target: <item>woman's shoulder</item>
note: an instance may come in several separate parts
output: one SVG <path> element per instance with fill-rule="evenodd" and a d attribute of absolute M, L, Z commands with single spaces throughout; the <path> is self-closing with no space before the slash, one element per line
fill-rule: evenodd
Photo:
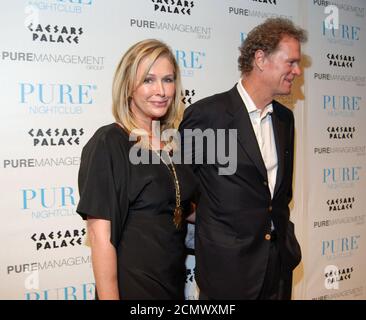
<path fill-rule="evenodd" d="M 127 149 L 129 148 L 129 139 L 128 135 L 119 125 L 115 123 L 110 123 L 112 124 L 105 125 L 98 128 L 85 145 L 83 149 L 86 150 L 95 150 L 101 149 L 106 151 L 115 149 L 117 145 L 121 146 Z"/>
<path fill-rule="evenodd" d="M 128 135 L 126 131 L 120 126 L 116 123 L 110 123 L 112 124 L 105 125 L 98 128 L 95 132 L 93 136 L 97 139 L 121 139 L 129 141 L 128 140 Z"/>
<path fill-rule="evenodd" d="M 89 142 L 100 143 L 104 143 L 109 144 L 109 142 L 116 142 L 116 141 L 129 144 L 128 143 L 129 139 L 127 134 L 125 130 L 116 123 L 112 123 L 98 128 L 90 139 Z"/>

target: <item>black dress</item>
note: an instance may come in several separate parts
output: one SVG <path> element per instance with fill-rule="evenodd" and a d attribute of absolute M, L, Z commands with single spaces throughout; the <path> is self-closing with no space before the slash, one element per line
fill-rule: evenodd
<path fill-rule="evenodd" d="M 116 124 L 111 124 L 99 128 L 83 149 L 79 173 L 79 183 L 80 201 L 76 210 L 85 220 L 87 215 L 98 218 L 106 219 L 111 221 L 111 242 L 117 250 L 118 276 L 120 299 L 184 299 L 185 273 L 185 248 L 186 222 L 180 229 L 176 228 L 173 222 L 173 213 L 176 201 L 174 180 L 172 175 L 165 163 L 153 164 L 132 164 L 129 160 L 129 151 L 134 143 L 129 141 L 128 134 Z M 197 188 L 197 182 L 189 167 L 185 165 L 175 165 L 181 191 L 182 206 L 187 213 L 192 198 Z M 154 152 L 148 151 L 153 158 Z"/>

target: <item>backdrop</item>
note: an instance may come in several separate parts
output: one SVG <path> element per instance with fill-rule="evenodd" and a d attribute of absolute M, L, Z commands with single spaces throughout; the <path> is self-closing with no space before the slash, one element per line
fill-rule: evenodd
<path fill-rule="evenodd" d="M 294 111 L 296 120 L 296 164 L 291 219 L 296 223 L 296 232 L 303 250 L 303 261 L 295 271 L 293 299 L 365 299 L 366 232 L 364 223 L 366 202 L 365 151 L 365 63 L 362 57 L 365 51 L 365 1 L 359 0 L 295 0 L 133 0 L 41 0 L 6 1 L 0 12 L 0 106 L 2 115 L 0 125 L 0 192 L 1 196 L 0 251 L 0 299 L 48 300 L 94 299 L 95 286 L 91 267 L 90 250 L 85 244 L 85 224 L 75 212 L 78 199 L 77 178 L 81 149 L 99 126 L 113 122 L 111 114 L 111 86 L 113 74 L 118 62 L 125 50 L 137 41 L 147 38 L 159 38 L 172 47 L 182 71 L 184 88 L 184 102 L 187 106 L 203 97 L 232 88 L 239 78 L 237 66 L 238 47 L 252 28 L 269 17 L 287 17 L 309 31 L 309 41 L 303 48 L 304 76 L 298 79 L 292 95 L 279 99 Z M 186 299 L 197 299 L 197 289 L 194 278 L 194 255 L 188 255 Z M 193 225 L 187 240 L 192 247 Z"/>

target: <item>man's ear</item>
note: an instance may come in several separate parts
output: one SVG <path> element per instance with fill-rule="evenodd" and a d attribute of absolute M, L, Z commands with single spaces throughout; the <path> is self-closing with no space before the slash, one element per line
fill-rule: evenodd
<path fill-rule="evenodd" d="M 261 72 L 263 71 L 264 67 L 265 60 L 266 56 L 264 51 L 262 50 L 258 50 L 255 52 L 254 61 L 254 67 L 255 67 Z"/>

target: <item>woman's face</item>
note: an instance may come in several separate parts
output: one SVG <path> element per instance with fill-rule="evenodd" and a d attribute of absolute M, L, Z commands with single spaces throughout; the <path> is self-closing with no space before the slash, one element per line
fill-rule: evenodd
<path fill-rule="evenodd" d="M 130 103 L 131 110 L 138 124 L 142 127 L 150 126 L 153 120 L 157 120 L 165 115 L 172 103 L 175 94 L 175 90 L 174 67 L 167 57 L 162 56 L 157 59 L 152 66 L 141 84 L 136 87 L 132 95 L 131 105 Z M 137 69 L 137 81 L 139 81 L 147 68 L 147 63 L 146 59 L 143 59 Z"/>

